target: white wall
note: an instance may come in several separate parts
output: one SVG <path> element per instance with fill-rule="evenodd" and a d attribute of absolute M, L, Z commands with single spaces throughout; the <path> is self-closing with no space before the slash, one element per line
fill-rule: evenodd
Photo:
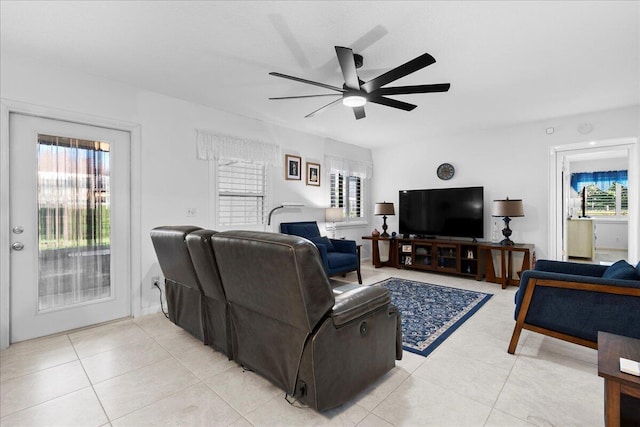
<path fill-rule="evenodd" d="M 196 159 L 195 128 L 276 144 L 282 147 L 282 153 L 299 154 L 303 160 L 324 164 L 325 153 L 334 156 L 348 156 L 353 159 L 371 162 L 370 150 L 283 128 L 155 93 L 141 90 L 111 81 L 56 68 L 3 54 L 0 78 L 0 95 L 3 99 L 95 116 L 99 118 L 138 123 L 141 128 L 140 164 L 132 166 L 140 169 L 141 200 L 133 202 L 140 204 L 141 219 L 139 240 L 141 249 L 140 265 L 133 267 L 140 269 L 141 306 L 133 309 L 141 314 L 159 309 L 157 290 L 151 288 L 151 276 L 162 276 L 149 236 L 149 231 L 158 225 L 189 224 L 220 230 L 212 221 L 212 203 L 210 196 L 214 185 L 209 162 Z M 284 181 L 284 170 L 275 170 L 271 188 L 270 207 L 289 201 L 305 203 L 306 207 L 279 211 L 274 215 L 271 229 L 276 232 L 280 221 L 316 220 L 324 227 L 324 208 L 329 206 L 329 188 L 326 177 L 327 170 L 323 168 L 322 187 L 306 186 L 304 181 Z M 370 232 L 367 223 L 337 232 L 342 236 L 357 238 Z M 196 208 L 195 217 L 186 217 L 186 208 Z"/>
<path fill-rule="evenodd" d="M 596 249 L 605 249 L 628 250 L 628 223 L 626 219 L 607 219 L 595 219 L 595 225 L 596 229 L 595 233 L 596 237 L 595 246 Z"/>
<path fill-rule="evenodd" d="M 638 137 L 640 110 L 637 106 L 632 107 L 559 118 L 497 129 L 489 129 L 473 133 L 451 135 L 374 150 L 373 157 L 376 170 L 374 178 L 374 199 L 393 200 L 397 204 L 399 190 L 409 189 L 484 186 L 485 192 L 485 240 L 491 239 L 491 200 L 508 197 L 523 199 L 525 216 L 521 218 L 513 218 L 510 226 L 513 231 L 511 239 L 518 243 L 535 243 L 537 258 L 544 258 L 548 255 L 549 159 L 550 148 L 567 144 L 626 137 Z M 436 167 L 443 162 L 452 163 L 457 171 L 450 181 L 440 181 L 436 175 Z M 592 123 L 593 131 L 586 136 L 578 132 L 578 126 L 582 123 Z M 391 218 L 389 231 L 398 229 L 397 216 Z M 548 127 L 554 127 L 554 134 L 545 133 Z"/>

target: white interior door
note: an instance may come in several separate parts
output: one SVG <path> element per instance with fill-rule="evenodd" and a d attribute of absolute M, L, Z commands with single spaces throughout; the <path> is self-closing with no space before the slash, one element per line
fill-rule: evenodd
<path fill-rule="evenodd" d="M 9 121 L 11 254 L 10 259 L 10 339 L 11 343 L 124 317 L 130 315 L 130 133 L 121 131 L 12 113 Z"/>

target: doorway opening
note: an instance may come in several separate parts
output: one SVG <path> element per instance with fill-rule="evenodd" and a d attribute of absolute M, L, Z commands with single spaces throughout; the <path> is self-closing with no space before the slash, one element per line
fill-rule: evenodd
<path fill-rule="evenodd" d="M 606 264 L 625 259 L 634 264 L 638 256 L 638 176 L 639 170 L 637 141 L 633 139 L 594 141 L 553 148 L 551 153 L 550 184 L 550 259 Z"/>

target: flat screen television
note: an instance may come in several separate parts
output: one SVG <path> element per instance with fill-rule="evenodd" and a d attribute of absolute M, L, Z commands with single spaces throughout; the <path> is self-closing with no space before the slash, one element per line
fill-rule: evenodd
<path fill-rule="evenodd" d="M 414 235 L 426 237 L 463 237 L 476 239 L 484 237 L 484 200 L 483 187 L 466 187 L 462 188 L 427 189 L 419 190 L 405 190 L 399 192 L 399 233 L 406 235 Z"/>

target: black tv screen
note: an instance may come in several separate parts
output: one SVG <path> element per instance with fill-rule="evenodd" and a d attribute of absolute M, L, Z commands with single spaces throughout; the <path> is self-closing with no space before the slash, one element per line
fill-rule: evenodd
<path fill-rule="evenodd" d="M 464 188 L 428 189 L 420 190 L 405 190 L 399 192 L 399 233 L 430 237 L 440 236 L 445 237 L 484 238 L 484 210 L 483 187 L 466 187 Z"/>

